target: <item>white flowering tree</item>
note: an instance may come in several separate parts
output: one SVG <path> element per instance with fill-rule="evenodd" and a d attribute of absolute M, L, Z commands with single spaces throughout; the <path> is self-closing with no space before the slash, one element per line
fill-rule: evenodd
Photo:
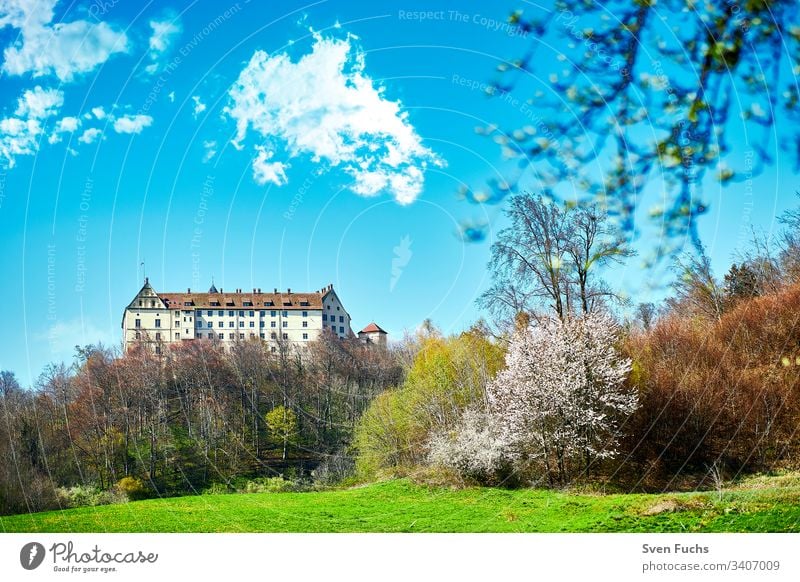
<path fill-rule="evenodd" d="M 544 319 L 518 332 L 511 342 L 506 358 L 506 367 L 487 387 L 488 412 L 496 420 L 499 440 L 512 450 L 508 452 L 525 465 L 539 467 L 551 484 L 568 481 L 579 467 L 586 475 L 596 460 L 613 457 L 616 453 L 621 421 L 637 408 L 637 395 L 624 387 L 624 380 L 630 369 L 631 362 L 620 355 L 614 347 L 619 328 L 607 314 L 589 313 L 580 317 Z"/>

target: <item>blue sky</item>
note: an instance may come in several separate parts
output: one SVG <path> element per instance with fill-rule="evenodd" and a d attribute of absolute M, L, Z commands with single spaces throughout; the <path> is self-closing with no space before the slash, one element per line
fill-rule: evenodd
<path fill-rule="evenodd" d="M 122 310 L 142 284 L 142 261 L 155 290 L 207 289 L 213 277 L 217 287 L 316 289 L 333 282 L 358 329 L 373 320 L 396 336 L 431 317 L 445 332 L 463 329 L 480 316 L 474 300 L 489 284 L 486 266 L 493 231 L 502 226 L 502 205 L 473 205 L 458 198 L 457 191 L 503 175 L 504 165 L 497 145 L 474 130 L 503 117 L 523 122 L 526 114 L 482 93 L 500 60 L 523 53 L 530 42 L 504 23 L 518 3 L 463 2 L 455 13 L 450 2 L 172 2 L 0 0 L 0 45 L 3 50 L 0 101 L 0 232 L 3 287 L 0 315 L 7 329 L 0 354 L 0 368 L 13 370 L 28 385 L 48 362 L 71 358 L 74 344 L 119 343 Z M 792 204 L 794 174 L 780 159 L 747 185 L 704 185 L 711 210 L 701 222 L 701 234 L 718 270 L 725 270 L 749 223 L 770 230 L 778 214 Z M 634 260 L 613 273 L 613 282 L 643 301 L 649 277 Z M 484 241 L 465 243 L 459 235 L 464 223 L 486 224 Z M 521 186 L 537 189 L 533 178 Z"/>

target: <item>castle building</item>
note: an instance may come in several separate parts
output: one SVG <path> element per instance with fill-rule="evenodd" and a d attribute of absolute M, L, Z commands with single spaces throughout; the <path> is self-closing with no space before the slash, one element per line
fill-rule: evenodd
<path fill-rule="evenodd" d="M 350 317 L 331 284 L 316 292 L 292 292 L 290 288 L 285 292 L 263 293 L 259 287 L 247 293 L 238 288 L 232 293 L 218 290 L 213 284 L 207 293 L 193 293 L 190 288 L 184 293 L 157 293 L 146 278 L 143 286 L 124 311 L 122 325 L 125 350 L 141 343 L 160 355 L 165 345 L 202 339 L 222 342 L 223 346 L 233 346 L 234 342 L 258 339 L 273 343 L 272 351 L 276 351 L 278 341 L 284 341 L 296 346 L 301 346 L 318 338 L 324 330 L 342 338 L 354 337 L 350 324 Z"/>
<path fill-rule="evenodd" d="M 369 344 L 374 344 L 385 348 L 387 345 L 387 332 L 381 328 L 376 323 L 372 322 L 358 333 L 358 338 L 363 342 Z"/>

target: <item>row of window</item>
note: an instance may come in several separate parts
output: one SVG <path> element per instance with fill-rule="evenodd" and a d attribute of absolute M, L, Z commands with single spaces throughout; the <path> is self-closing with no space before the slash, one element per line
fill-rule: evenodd
<path fill-rule="evenodd" d="M 221 340 L 225 340 L 224 333 L 216 334 L 212 332 L 207 334 L 208 339 L 212 339 L 216 338 Z M 235 333 L 228 333 L 228 339 L 233 340 L 237 339 Z M 155 341 L 161 341 L 161 333 L 155 333 Z M 246 338 L 244 333 L 239 333 L 237 338 L 242 340 Z M 273 332 L 270 335 L 270 339 L 277 339 L 277 333 Z M 308 333 L 302 333 L 302 340 L 308 340 Z M 135 337 L 138 340 L 142 339 L 140 332 L 136 332 Z M 199 333 L 195 336 L 199 339 L 203 339 L 203 333 Z M 283 332 L 282 337 L 286 341 L 288 338 L 288 334 Z M 265 333 L 260 333 L 259 335 L 260 339 L 265 339 Z M 175 336 L 176 341 L 180 339 L 180 333 L 176 333 Z M 255 340 L 255 333 L 250 333 L 250 338 Z"/>
<path fill-rule="evenodd" d="M 206 317 L 214 317 L 215 311 L 213 310 L 206 310 Z M 234 317 L 237 313 L 235 310 L 228 310 L 227 313 L 228 317 Z M 225 316 L 225 310 L 217 310 L 216 315 L 220 317 Z M 247 312 L 247 316 L 252 317 L 256 316 L 255 310 L 251 310 Z M 260 310 L 257 314 L 261 317 L 266 317 L 266 310 Z M 289 310 L 282 310 L 281 314 L 284 318 L 289 316 Z M 277 317 L 277 310 L 270 310 L 270 317 Z M 245 317 L 245 310 L 239 310 L 238 315 L 240 317 Z M 302 311 L 302 317 L 308 317 L 308 311 Z M 198 309 L 197 316 L 202 316 L 203 311 Z M 174 316 L 179 317 L 180 316 L 180 312 L 176 311 Z M 184 312 L 188 314 L 192 312 Z"/>
<path fill-rule="evenodd" d="M 141 328 L 141 319 L 136 318 L 135 321 L 135 328 Z M 161 328 L 161 320 L 156 318 L 154 326 L 156 328 Z M 202 328 L 202 323 L 199 319 L 196 323 L 196 328 Z M 266 322 L 260 320 L 259 325 L 260 328 L 264 328 Z M 235 322 L 229 321 L 228 327 L 232 328 L 235 327 Z M 249 325 L 250 329 L 255 327 L 255 322 L 250 320 Z M 275 321 L 270 321 L 270 327 L 275 328 L 277 326 Z M 213 328 L 213 322 L 207 321 L 207 328 Z M 309 323 L 306 321 L 302 321 L 302 327 L 307 328 Z M 218 320 L 218 327 L 224 327 L 224 322 Z M 239 327 L 245 327 L 245 321 L 239 321 Z M 284 328 L 288 327 L 288 322 L 283 320 L 282 325 Z M 179 322 L 175 321 L 175 327 L 180 327 Z M 340 321 L 343 322 L 343 318 L 340 317 Z M 333 326 L 333 327 L 335 331 L 335 326 Z"/>

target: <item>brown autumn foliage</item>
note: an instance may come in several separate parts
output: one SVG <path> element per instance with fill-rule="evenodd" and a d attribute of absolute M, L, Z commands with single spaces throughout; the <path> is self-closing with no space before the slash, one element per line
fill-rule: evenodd
<path fill-rule="evenodd" d="M 626 439 L 619 474 L 635 475 L 636 486 L 673 486 L 677 478 L 688 474 L 707 475 L 714 469 L 732 475 L 747 471 L 771 469 L 781 465 L 796 465 L 800 448 L 797 430 L 800 422 L 800 285 L 795 284 L 773 294 L 740 301 L 718 319 L 685 316 L 676 311 L 664 317 L 648 331 L 634 333 L 624 346 L 635 365 L 629 381 L 639 386 L 641 406 L 624 428 Z"/>

